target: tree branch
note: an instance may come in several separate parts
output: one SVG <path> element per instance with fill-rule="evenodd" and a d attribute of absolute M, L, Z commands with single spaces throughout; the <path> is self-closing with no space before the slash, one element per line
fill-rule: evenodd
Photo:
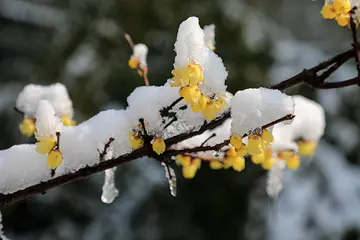
<path fill-rule="evenodd" d="M 63 175 L 45 182 L 40 183 L 22 190 L 9 194 L 0 194 L 0 208 L 29 198 L 37 194 L 43 194 L 48 190 L 65 184 L 73 181 L 87 177 L 95 173 L 103 171 L 145 156 L 153 156 L 154 152 L 148 145 L 144 145 L 142 148 L 135 150 L 129 154 L 123 155 L 115 159 L 100 162 L 97 165 L 85 167 L 73 173 Z M 354 58 L 358 44 L 354 42 L 354 49 L 350 49 L 327 60 L 310 69 L 305 70 L 294 76 L 271 87 L 273 89 L 283 90 L 304 82 L 315 88 L 322 89 L 339 88 L 359 84 L 359 77 L 339 82 L 328 83 L 324 80 L 351 58 Z M 219 126 L 231 117 L 229 110 L 221 116 L 210 122 L 206 122 L 197 130 L 184 133 L 178 135 L 165 140 L 166 146 L 170 146 L 193 137 L 201 134 L 208 130 L 211 130 Z M 212 146 L 201 146 L 193 149 L 177 150 L 168 150 L 162 155 L 171 155 L 183 152 L 193 152 L 213 150 L 219 149 L 229 143 L 227 139 L 225 142 Z M 183 98 L 179 98 L 174 103 L 164 110 L 165 115 Z M 273 125 L 279 122 L 273 122 L 269 124 Z M 265 128 L 270 126 L 264 125 Z M 322 75 L 319 73 L 323 71 Z"/>

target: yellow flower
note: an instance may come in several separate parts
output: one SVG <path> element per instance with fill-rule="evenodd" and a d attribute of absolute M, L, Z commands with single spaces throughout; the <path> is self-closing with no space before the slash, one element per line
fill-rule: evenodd
<path fill-rule="evenodd" d="M 315 152 L 317 145 L 318 144 L 314 141 L 309 141 L 301 140 L 297 142 L 298 144 L 299 150 L 299 154 L 303 156 L 313 156 L 313 155 Z"/>
<path fill-rule="evenodd" d="M 175 69 L 171 72 L 173 76 L 172 80 L 171 78 L 170 86 L 175 87 L 185 86 L 189 84 L 189 77 L 187 73 L 187 69 Z"/>
<path fill-rule="evenodd" d="M 226 153 L 227 156 L 232 157 L 236 157 L 237 155 L 235 148 L 236 147 L 230 147 L 230 148 Z"/>
<path fill-rule="evenodd" d="M 236 149 L 236 156 L 239 157 L 243 157 L 247 154 L 247 150 L 246 145 L 242 143 L 241 147 Z"/>
<path fill-rule="evenodd" d="M 190 179 L 194 178 L 194 177 L 196 173 L 198 168 L 197 168 L 196 164 L 192 164 L 187 167 L 183 167 L 182 172 L 184 177 L 188 179 Z"/>
<path fill-rule="evenodd" d="M 153 140 L 152 147 L 153 151 L 155 151 L 158 155 L 162 154 L 165 150 L 166 149 L 166 145 L 163 138 L 155 137 L 154 142 Z"/>
<path fill-rule="evenodd" d="M 266 129 L 263 129 L 262 131 L 261 138 L 268 144 L 273 142 L 274 140 L 274 138 L 271 132 Z"/>
<path fill-rule="evenodd" d="M 332 2 L 328 2 L 330 3 L 325 4 L 322 9 L 321 12 L 321 13 L 323 17 L 323 18 L 328 19 L 334 19 L 336 16 L 336 11 L 335 4 Z"/>
<path fill-rule="evenodd" d="M 57 149 L 52 151 L 48 154 L 47 161 L 48 166 L 52 169 L 56 169 L 62 162 L 62 156 L 61 152 Z"/>
<path fill-rule="evenodd" d="M 265 154 L 262 152 L 262 153 L 257 155 L 253 155 L 252 154 L 251 159 L 254 164 L 260 164 L 264 162 L 265 158 Z"/>
<path fill-rule="evenodd" d="M 265 150 L 265 157 L 264 161 L 262 162 L 262 166 L 265 170 L 269 170 L 272 169 L 275 161 L 274 157 L 271 155 L 270 157 L 266 152 L 267 150 Z M 269 149 L 268 151 L 272 154 L 272 152 L 270 148 L 267 149 Z"/>
<path fill-rule="evenodd" d="M 287 160 L 287 166 L 288 168 L 293 170 L 297 169 L 300 165 L 300 157 L 299 159 L 298 155 L 294 154 L 292 157 Z"/>
<path fill-rule="evenodd" d="M 223 167 L 224 169 L 228 169 L 228 168 L 232 167 L 233 163 L 233 159 L 232 158 L 234 157 L 226 156 L 223 161 Z"/>
<path fill-rule="evenodd" d="M 189 78 L 189 82 L 190 86 L 194 86 L 203 83 L 204 79 L 204 77 L 202 69 L 200 65 L 196 64 L 189 64 L 187 67 Z"/>
<path fill-rule="evenodd" d="M 216 118 L 219 111 L 220 110 L 217 104 L 212 101 L 211 100 L 203 110 L 202 113 L 203 115 L 206 120 L 212 120 Z"/>
<path fill-rule="evenodd" d="M 214 45 L 213 44 L 209 44 L 208 47 L 213 51 L 217 50 L 216 49 Z"/>
<path fill-rule="evenodd" d="M 191 162 L 191 157 L 187 155 L 178 154 L 177 156 L 177 160 L 179 164 L 185 167 L 186 167 L 190 166 Z"/>
<path fill-rule="evenodd" d="M 263 151 L 264 143 L 263 139 L 259 136 L 255 134 L 249 134 L 248 138 L 247 151 L 250 155 L 257 155 L 262 153 Z"/>
<path fill-rule="evenodd" d="M 196 104 L 197 104 L 201 96 L 202 95 L 199 87 L 197 86 L 186 86 L 181 88 L 180 87 L 179 95 L 184 98 L 184 101 L 189 104 L 195 103 Z"/>
<path fill-rule="evenodd" d="M 192 160 L 192 164 L 194 164 L 197 168 L 198 169 L 202 168 L 201 167 L 201 159 L 199 158 L 195 158 Z"/>
<path fill-rule="evenodd" d="M 129 138 L 131 145 L 132 148 L 135 149 L 136 149 L 143 146 L 143 139 L 140 137 L 136 135 L 134 131 L 130 131 Z"/>
<path fill-rule="evenodd" d="M 349 11 L 350 13 L 352 7 L 351 4 L 350 0 L 334 0 L 336 1 L 329 2 L 324 5 L 321 11 L 322 16 L 326 19 L 336 19 L 337 23 L 341 26 L 345 26 L 349 24 L 350 18 L 350 16 Z"/>
<path fill-rule="evenodd" d="M 233 157 L 232 160 L 232 166 L 234 170 L 239 172 L 243 170 L 245 167 L 245 159 L 242 157 Z"/>
<path fill-rule="evenodd" d="M 216 160 L 212 160 L 211 162 L 210 160 L 210 168 L 214 170 L 222 169 L 223 167 L 223 163 L 220 161 Z"/>
<path fill-rule="evenodd" d="M 243 143 L 242 141 L 242 137 L 237 135 L 234 135 L 230 137 L 230 144 L 236 148 L 238 149 L 242 148 Z"/>
<path fill-rule="evenodd" d="M 76 124 L 77 123 L 73 120 L 67 115 L 63 115 L 61 118 L 61 119 L 63 123 L 63 125 L 68 126 L 75 126 Z"/>
<path fill-rule="evenodd" d="M 339 25 L 343 27 L 344 27 L 348 25 L 349 25 L 350 21 L 350 15 L 348 14 L 341 14 L 337 16 L 336 18 L 338 25 Z"/>
<path fill-rule="evenodd" d="M 139 65 L 140 62 L 139 61 L 136 57 L 131 57 L 128 62 L 129 67 L 133 69 L 136 69 Z"/>
<path fill-rule="evenodd" d="M 278 155 L 279 158 L 285 160 L 288 168 L 293 170 L 297 169 L 300 165 L 300 159 L 297 154 L 293 151 L 282 151 L 284 152 L 280 152 Z"/>
<path fill-rule="evenodd" d="M 22 122 L 19 126 L 20 130 L 22 134 L 29 137 L 33 135 L 36 129 L 35 122 L 35 120 L 34 119 L 25 117 Z"/>
<path fill-rule="evenodd" d="M 35 145 L 36 145 L 36 151 L 41 154 L 47 154 L 51 152 L 49 151 L 52 151 L 56 145 L 56 140 L 55 138 L 51 136 L 46 136 L 48 137 L 43 137 L 39 138 Z"/>
<path fill-rule="evenodd" d="M 201 95 L 197 103 L 191 103 L 192 110 L 195 112 L 201 112 L 207 105 L 207 104 L 210 100 L 210 98 L 204 95 Z"/>

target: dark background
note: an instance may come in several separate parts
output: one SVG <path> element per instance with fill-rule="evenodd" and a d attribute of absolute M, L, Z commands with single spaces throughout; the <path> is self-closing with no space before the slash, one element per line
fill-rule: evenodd
<path fill-rule="evenodd" d="M 86 0 L 0 0 L 0 150 L 16 144 L 35 141 L 21 136 L 18 127 L 22 117 L 12 110 L 18 93 L 28 83 L 46 84 L 61 82 L 68 87 L 75 109 L 75 119 L 80 123 L 104 109 L 126 107 L 126 97 L 144 81 L 126 64 L 132 51 L 123 36 L 126 31 L 137 42 L 144 42 L 149 48 L 148 62 L 150 84 L 161 85 L 170 77 L 175 54 L 173 46 L 179 24 L 189 16 L 198 16 L 201 25 L 216 24 L 216 52 L 221 56 L 228 71 L 228 91 L 234 93 L 238 90 L 251 87 L 269 86 L 350 47 L 350 31 L 320 17 L 320 11 L 323 1 L 275 0 L 177 0 L 108 0 L 104 1 Z M 211 171 L 205 163 L 193 180 L 184 180 L 178 168 L 178 195 L 175 199 L 170 195 L 162 167 L 153 159 L 142 159 L 119 167 L 117 171 L 117 184 L 120 194 L 112 204 L 106 205 L 100 201 L 103 173 L 51 190 L 46 195 L 3 209 L 3 222 L 6 234 L 12 240 L 83 239 L 90 240 L 111 239 L 198 239 L 300 239 L 359 239 L 360 215 L 359 120 L 359 91 L 357 86 L 339 90 L 317 91 L 303 85 L 285 91 L 290 94 L 301 94 L 318 101 L 324 106 L 327 114 L 327 131 L 314 160 L 304 159 L 301 170 L 286 173 L 284 192 L 277 201 L 268 199 L 264 191 L 265 174 L 257 167 L 250 167 L 241 173 L 229 170 Z M 333 80 L 347 79 L 355 74 L 355 66 L 350 64 L 337 73 Z"/>

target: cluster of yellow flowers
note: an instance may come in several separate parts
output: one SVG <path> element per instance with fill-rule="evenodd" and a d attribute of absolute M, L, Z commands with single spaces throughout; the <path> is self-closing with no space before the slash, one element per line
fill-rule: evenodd
<path fill-rule="evenodd" d="M 41 154 L 48 154 L 47 161 L 48 166 L 52 169 L 55 170 L 62 162 L 62 153 L 61 153 L 59 148 L 58 139 L 56 139 L 52 136 L 47 136 L 45 137 L 41 137 L 39 138 L 37 143 L 36 144 L 36 151 Z M 59 138 L 60 134 L 58 137 Z"/>
<path fill-rule="evenodd" d="M 176 162 L 177 164 L 183 167 L 182 170 L 183 176 L 188 179 L 193 179 L 198 169 L 200 169 L 201 165 L 201 159 L 197 157 L 195 158 L 190 157 L 192 156 L 187 155 L 183 155 L 179 154 L 178 156 L 177 154 Z"/>
<path fill-rule="evenodd" d="M 135 149 L 142 147 L 144 143 L 144 141 L 141 135 L 137 132 L 133 130 L 131 130 L 129 136 L 129 140 L 132 148 Z M 160 137 L 155 137 L 152 142 L 152 148 L 154 152 L 155 152 L 159 155 L 163 153 L 166 149 L 166 145 L 164 139 Z"/>
<path fill-rule="evenodd" d="M 36 126 L 35 124 L 36 120 L 32 118 L 26 117 L 25 117 L 22 122 L 19 126 L 20 132 L 25 136 L 29 137 L 33 136 L 36 130 Z M 76 124 L 76 123 L 72 118 L 67 115 L 63 115 L 61 118 L 62 121 L 64 126 L 75 126 Z"/>
<path fill-rule="evenodd" d="M 175 69 L 171 72 L 173 76 L 172 80 L 170 84 L 173 87 L 180 87 L 179 95 L 184 98 L 184 101 L 189 104 L 194 112 L 201 112 L 206 120 L 212 120 L 216 118 L 217 114 L 222 109 L 227 106 L 224 96 L 220 95 L 211 98 L 201 92 L 199 85 L 204 82 L 204 78 L 203 71 L 200 65 L 195 63 L 189 63 L 186 68 L 180 69 Z"/>
<path fill-rule="evenodd" d="M 350 0 L 335 0 L 333 1 L 327 1 L 323 7 L 321 11 L 322 16 L 326 19 L 335 19 L 340 26 L 345 26 L 349 25 L 350 21 L 350 13 L 351 9 L 352 9 Z"/>

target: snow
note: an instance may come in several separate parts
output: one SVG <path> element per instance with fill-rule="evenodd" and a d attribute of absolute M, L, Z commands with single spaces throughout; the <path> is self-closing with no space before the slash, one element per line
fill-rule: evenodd
<path fill-rule="evenodd" d="M 5 237 L 3 231 L 2 219 L 2 215 L 0 211 L 0 239 L 3 240 L 7 240 L 9 239 Z"/>
<path fill-rule="evenodd" d="M 231 115 L 233 119 L 231 126 L 231 131 L 233 134 L 241 136 L 250 131 L 263 126 L 294 112 L 294 103 L 293 99 L 280 91 L 263 88 L 256 89 L 252 88 L 237 92 L 231 101 Z"/>
<path fill-rule="evenodd" d="M 60 120 L 55 114 L 55 112 L 51 104 L 46 100 L 40 100 L 39 103 L 36 114 L 36 138 L 38 139 L 42 137 L 51 136 L 56 137 L 56 132 L 60 132 L 61 130 L 62 124 Z"/>
<path fill-rule="evenodd" d="M 63 163 L 57 168 L 55 176 L 56 177 L 69 173 L 74 172 L 86 166 L 91 166 L 99 163 L 99 155 L 98 148 L 100 142 L 104 145 L 108 142 L 110 137 L 114 138 L 112 145 L 111 143 L 114 158 L 132 151 L 128 138 L 130 126 L 125 110 L 109 110 L 101 112 L 85 122 L 77 126 L 67 126 L 62 129 L 60 140 L 60 148 L 63 158 Z M 24 144 L 20 145 L 16 145 L 8 149 L 0 151 L 0 176 L 2 176 L 0 182 L 0 193 L 9 194 L 28 187 L 51 179 L 50 170 L 46 161 L 46 156 L 36 152 L 34 144 Z"/>
<path fill-rule="evenodd" d="M 37 107 L 40 100 L 48 100 L 54 108 L 56 114 L 61 117 L 65 115 L 69 116 L 71 118 L 73 115 L 73 111 L 72 102 L 70 98 L 66 88 L 63 84 L 59 83 L 56 83 L 46 86 L 31 84 L 25 86 L 21 92 L 20 92 L 16 101 L 16 108 L 24 113 L 24 115 L 33 118 L 35 118 Z"/>
<path fill-rule="evenodd" d="M 277 198 L 283 187 L 284 170 L 285 170 L 286 165 L 285 161 L 284 161 L 277 159 L 274 163 L 273 168 L 268 172 L 266 188 L 266 193 L 272 198 Z"/>
<path fill-rule="evenodd" d="M 145 121 L 145 127 L 149 134 L 161 136 L 163 133 L 163 128 L 165 124 L 163 123 L 162 118 L 160 111 L 161 110 L 169 105 L 179 98 L 177 89 L 169 86 L 168 84 L 163 86 L 144 86 L 138 87 L 131 93 L 127 99 L 128 104 L 128 108 L 126 110 L 132 125 L 132 129 L 137 127 L 140 118 L 143 118 Z"/>
<path fill-rule="evenodd" d="M 287 125 L 283 124 L 279 124 L 274 127 L 273 133 L 275 139 L 280 139 L 292 141 L 299 139 L 318 141 L 322 137 L 324 133 L 325 127 L 325 115 L 324 110 L 321 105 L 313 101 L 302 96 L 297 95 L 293 97 L 295 104 L 295 112 L 294 110 L 295 117 L 291 125 Z"/>
<path fill-rule="evenodd" d="M 205 36 L 204 32 L 199 25 L 199 21 L 197 17 L 189 17 L 188 19 L 181 23 L 178 30 L 177 39 L 174 46 L 176 54 L 174 68 L 185 68 L 190 63 L 195 63 L 200 65 L 203 71 L 204 77 L 204 83 L 199 85 L 202 93 L 211 96 L 215 94 L 224 93 L 226 89 L 225 81 L 227 77 L 227 72 L 221 58 L 212 51 L 207 45 L 205 41 Z"/>
<path fill-rule="evenodd" d="M 204 37 L 204 39 L 206 43 L 209 47 L 214 47 L 215 45 L 215 26 L 214 24 L 210 24 L 203 27 Z"/>
<path fill-rule="evenodd" d="M 145 44 L 141 43 L 137 43 L 139 44 L 135 44 L 133 49 L 133 53 L 131 57 L 137 58 L 139 61 L 141 66 L 147 66 L 147 60 L 146 60 L 148 52 L 148 48 Z"/>

